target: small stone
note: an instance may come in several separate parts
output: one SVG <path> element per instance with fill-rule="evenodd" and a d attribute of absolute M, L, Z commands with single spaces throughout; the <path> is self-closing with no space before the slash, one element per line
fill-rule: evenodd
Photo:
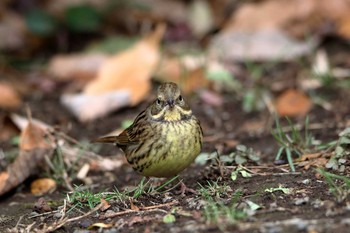
<path fill-rule="evenodd" d="M 62 217 L 62 213 L 60 212 L 58 212 L 54 214 L 53 217 L 53 218 L 60 219 Z"/>
<path fill-rule="evenodd" d="M 301 205 L 305 204 L 309 202 L 309 197 L 304 197 L 302 198 L 295 198 L 294 200 L 294 204 L 297 205 Z"/>
<path fill-rule="evenodd" d="M 89 227 L 92 223 L 90 220 L 86 219 L 83 220 L 79 223 L 80 227 L 85 228 Z"/>
<path fill-rule="evenodd" d="M 306 185 L 309 184 L 310 184 L 310 179 L 305 179 L 300 182 Z"/>
<path fill-rule="evenodd" d="M 34 217 L 38 215 L 39 213 L 35 211 L 34 211 L 30 213 L 29 216 L 30 217 Z"/>

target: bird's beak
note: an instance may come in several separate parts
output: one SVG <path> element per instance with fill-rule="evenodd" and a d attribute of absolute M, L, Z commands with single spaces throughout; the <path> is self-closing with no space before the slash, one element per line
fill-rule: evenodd
<path fill-rule="evenodd" d="M 175 104 L 174 100 L 168 100 L 167 102 L 170 108 L 173 108 L 174 106 L 174 102 Z"/>

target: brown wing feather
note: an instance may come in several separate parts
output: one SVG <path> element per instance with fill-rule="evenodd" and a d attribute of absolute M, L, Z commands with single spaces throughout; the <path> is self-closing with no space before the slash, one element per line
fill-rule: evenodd
<path fill-rule="evenodd" d="M 111 135 L 111 134 L 101 137 L 97 139 L 93 140 L 93 142 L 110 143 L 114 143 L 118 145 L 119 146 L 126 146 L 130 144 L 135 144 L 140 142 L 140 139 L 138 134 L 137 131 L 142 124 L 143 121 L 146 116 L 145 111 L 142 111 L 136 118 L 131 126 L 130 126 L 121 133 L 118 135 Z"/>

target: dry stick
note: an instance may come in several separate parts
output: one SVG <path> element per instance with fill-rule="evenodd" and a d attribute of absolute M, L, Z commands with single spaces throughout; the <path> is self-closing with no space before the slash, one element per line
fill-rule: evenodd
<path fill-rule="evenodd" d="M 111 214 L 100 216 L 99 219 L 103 219 L 112 218 L 118 216 L 127 214 L 131 213 L 140 212 L 141 209 L 142 210 L 148 211 L 151 210 L 158 209 L 158 208 L 171 206 L 179 203 L 177 202 L 179 201 L 174 201 L 172 202 L 151 206 L 145 207 L 141 207 L 139 208 L 140 210 L 126 210 L 124 211 Z"/>
<path fill-rule="evenodd" d="M 20 223 L 23 218 L 23 215 L 21 216 L 20 217 L 16 224 L 14 229 L 17 229 Z"/>
<path fill-rule="evenodd" d="M 60 212 L 60 210 L 53 210 L 55 211 L 46 212 L 32 216 L 29 216 L 28 219 L 30 219 L 38 217 L 47 215 L 55 213 Z"/>
<path fill-rule="evenodd" d="M 81 219 L 90 215 L 95 212 L 101 208 L 103 204 L 101 203 L 94 208 L 88 212 L 80 216 L 72 218 L 61 218 L 58 222 L 54 223 L 55 224 L 51 226 L 46 229 L 45 228 L 45 232 L 50 232 L 54 231 L 58 229 L 64 225 L 69 222 L 73 222 Z"/>

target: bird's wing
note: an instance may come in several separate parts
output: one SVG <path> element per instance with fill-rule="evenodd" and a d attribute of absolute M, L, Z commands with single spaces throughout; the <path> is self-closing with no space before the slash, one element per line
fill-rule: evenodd
<path fill-rule="evenodd" d="M 120 145 L 124 145 L 135 144 L 139 143 L 142 140 L 139 133 L 139 129 L 143 127 L 146 121 L 146 115 L 145 110 L 138 115 L 131 126 L 130 126 L 126 129 L 119 135 L 117 137 L 116 143 Z"/>

